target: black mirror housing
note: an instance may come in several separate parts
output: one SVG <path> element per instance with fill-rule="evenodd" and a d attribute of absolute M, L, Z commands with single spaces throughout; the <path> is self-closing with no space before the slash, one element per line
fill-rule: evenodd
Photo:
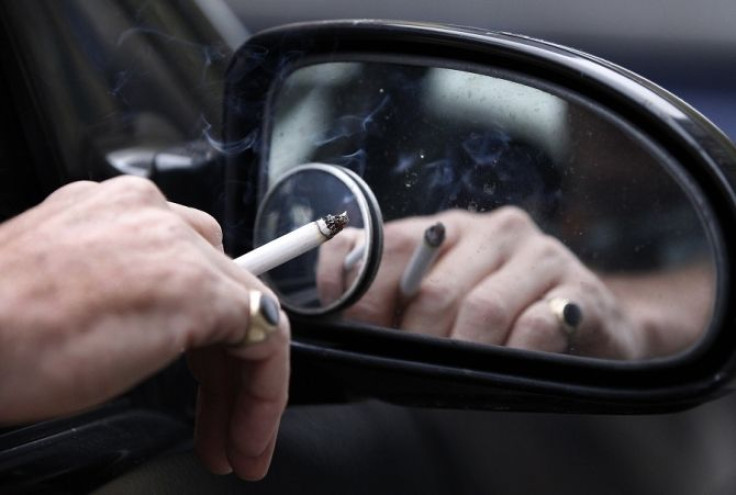
<path fill-rule="evenodd" d="M 259 195 L 258 187 L 268 152 L 269 100 L 288 74 L 315 61 L 340 62 L 356 60 L 433 62 L 456 69 L 484 67 L 511 71 L 564 88 L 590 99 L 638 128 L 650 140 L 668 151 L 684 169 L 689 186 L 700 192 L 704 222 L 719 236 L 714 251 L 717 270 L 717 298 L 708 335 L 696 346 L 683 354 L 642 362 L 616 362 L 474 345 L 466 342 L 431 339 L 362 324 L 293 315 L 293 342 L 295 399 L 308 402 L 348 400 L 373 396 L 399 404 L 506 410 L 601 413 L 652 413 L 690 408 L 727 392 L 736 360 L 736 334 L 730 331 L 736 317 L 736 308 L 732 303 L 736 239 L 730 226 L 736 225 L 736 146 L 696 110 L 658 86 L 618 66 L 582 52 L 527 37 L 440 25 L 365 20 L 308 23 L 269 30 L 252 37 L 236 54 L 227 73 L 223 127 L 226 156 L 226 198 L 225 231 L 227 248 L 233 256 L 250 248 Z M 298 371 L 299 366 L 312 370 L 307 384 Z"/>

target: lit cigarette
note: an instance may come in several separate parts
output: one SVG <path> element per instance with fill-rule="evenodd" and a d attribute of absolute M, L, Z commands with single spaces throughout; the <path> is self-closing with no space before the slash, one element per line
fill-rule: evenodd
<path fill-rule="evenodd" d="M 400 290 L 403 297 L 410 297 L 416 294 L 423 278 L 429 270 L 439 253 L 439 249 L 445 238 L 445 228 L 443 224 L 439 222 L 425 230 L 423 240 L 415 250 L 409 263 L 403 273 L 400 283 Z"/>
<path fill-rule="evenodd" d="M 328 215 L 294 230 L 235 259 L 234 262 L 239 266 L 257 276 L 274 268 L 315 248 L 334 237 L 346 226 L 349 220 L 347 212 L 336 215 Z"/>

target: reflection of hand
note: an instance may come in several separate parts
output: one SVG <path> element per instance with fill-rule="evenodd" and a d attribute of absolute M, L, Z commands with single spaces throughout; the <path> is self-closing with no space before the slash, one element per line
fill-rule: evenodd
<path fill-rule="evenodd" d="M 365 251 L 364 238 L 364 230 L 351 227 L 347 227 L 327 242 L 321 245 L 319 251 L 319 258 L 316 275 L 319 298 L 322 305 L 328 305 L 339 299 L 354 280 L 355 268 L 361 266 L 361 259 Z"/>
<path fill-rule="evenodd" d="M 225 345 L 242 341 L 250 320 L 250 291 L 270 292 L 256 278 L 236 267 L 221 251 L 221 230 L 212 217 L 194 209 L 168 203 L 148 180 L 121 177 L 100 184 L 79 182 L 58 190 L 37 207 L 0 226 L 0 400 L 0 423 L 25 422 L 76 412 L 117 395 L 189 351 L 192 368 L 200 383 L 197 435 L 197 449 L 210 468 L 221 473 L 232 468 L 243 478 L 263 477 L 272 455 L 279 419 L 287 400 L 289 323 L 282 314 L 278 331 L 261 345 L 229 347 Z"/>
<path fill-rule="evenodd" d="M 385 326 L 395 326 L 410 331 L 497 345 L 562 353 L 569 349 L 577 353 L 605 357 L 634 358 L 641 346 L 639 333 L 620 309 L 615 298 L 599 278 L 588 269 L 559 241 L 542 233 L 525 213 L 517 208 L 507 207 L 490 213 L 479 214 L 455 210 L 428 217 L 416 217 L 386 223 L 384 254 L 377 277 L 366 295 L 346 313 L 348 317 Z M 437 221 L 445 224 L 447 235 L 438 259 L 423 281 L 418 293 L 407 301 L 399 294 L 399 280 L 425 229 Z M 580 305 L 584 316 L 572 343 L 547 301 L 557 297 L 568 299 Z M 349 250 L 349 246 L 334 245 L 330 248 Z M 349 236 L 344 236 L 340 243 L 349 245 Z"/>

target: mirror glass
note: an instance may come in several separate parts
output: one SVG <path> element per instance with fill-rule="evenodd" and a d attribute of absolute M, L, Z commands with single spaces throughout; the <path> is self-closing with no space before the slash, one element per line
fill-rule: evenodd
<path fill-rule="evenodd" d="M 708 225 L 709 210 L 681 167 L 667 151 L 615 112 L 566 89 L 506 71 L 484 69 L 484 73 L 430 66 L 368 61 L 317 63 L 292 71 L 271 94 L 263 169 L 271 182 L 302 163 L 317 162 L 342 166 L 362 177 L 375 194 L 384 216 L 384 249 L 377 275 L 366 294 L 342 314 L 344 318 L 415 333 L 544 352 L 560 352 L 600 358 L 637 360 L 671 356 L 691 348 L 705 332 L 712 318 L 716 291 L 715 235 Z M 343 276 L 351 281 L 353 267 L 347 267 Z M 363 242 L 356 236 L 353 249 Z M 284 197 L 284 206 L 296 200 Z"/>
<path fill-rule="evenodd" d="M 277 294 L 283 306 L 296 313 L 318 315 L 336 311 L 360 296 L 374 275 L 381 256 L 382 222 L 378 204 L 361 178 L 350 171 L 338 166 L 313 163 L 293 168 L 276 180 L 263 198 L 256 217 L 254 245 L 258 247 L 328 215 L 348 214 L 348 226 L 331 239 L 299 256 L 264 273 L 260 276 Z M 345 254 L 334 256 L 348 247 L 348 238 L 351 248 L 354 243 L 359 246 L 351 255 L 350 267 L 352 275 L 349 279 L 344 276 Z"/>

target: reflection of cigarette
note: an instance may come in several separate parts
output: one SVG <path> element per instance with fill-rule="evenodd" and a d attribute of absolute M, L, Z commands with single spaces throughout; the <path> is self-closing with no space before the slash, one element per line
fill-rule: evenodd
<path fill-rule="evenodd" d="M 402 276 L 400 283 L 400 290 L 403 297 L 412 297 L 418 290 L 424 276 L 429 269 L 439 253 L 439 249 L 445 238 L 445 228 L 443 224 L 439 222 L 425 230 L 423 241 L 415 250 Z"/>
<path fill-rule="evenodd" d="M 365 252 L 365 247 L 362 243 L 351 250 L 346 256 L 343 263 L 343 268 L 345 271 L 349 271 L 356 266 L 363 256 Z"/>
<path fill-rule="evenodd" d="M 336 215 L 328 215 L 294 230 L 235 259 L 234 263 L 257 276 L 298 256 L 316 247 L 332 238 L 343 229 L 349 220 L 347 212 Z"/>

